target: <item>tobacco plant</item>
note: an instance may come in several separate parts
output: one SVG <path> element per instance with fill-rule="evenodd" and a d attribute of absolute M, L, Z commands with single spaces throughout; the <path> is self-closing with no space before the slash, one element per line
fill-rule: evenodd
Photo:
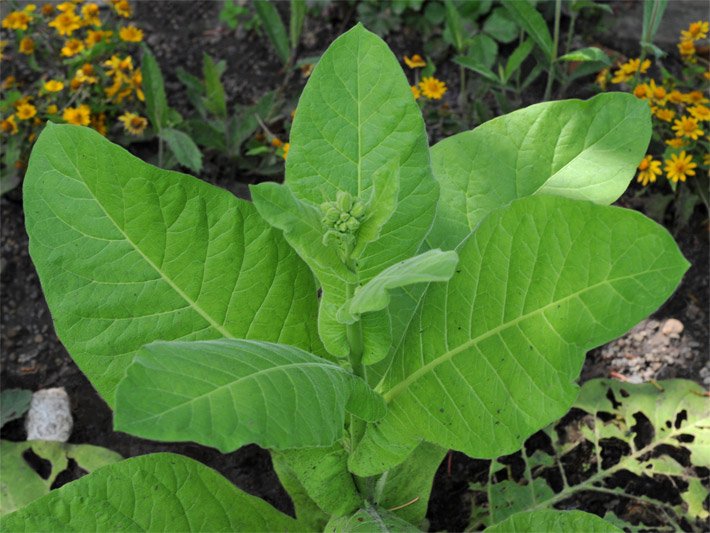
<path fill-rule="evenodd" d="M 300 100 L 292 130 L 284 184 L 266 183 L 251 188 L 253 204 L 189 176 L 148 166 L 87 128 L 48 125 L 35 146 L 23 192 L 31 252 L 60 338 L 105 401 L 115 410 L 115 429 L 155 441 L 194 441 L 228 453 L 252 442 L 271 450 L 275 469 L 294 502 L 295 519 L 240 490 L 212 470 L 188 458 L 170 454 L 147 455 L 109 465 L 38 500 L 3 520 L 3 530 L 97 529 L 102 530 L 413 530 L 423 523 L 434 473 L 449 448 L 483 459 L 517 451 L 528 436 L 565 414 L 574 401 L 585 352 L 624 333 L 670 296 L 688 265 L 665 229 L 636 212 L 608 206 L 623 193 L 650 140 L 649 106 L 627 94 L 604 94 L 591 99 L 543 103 L 503 116 L 429 147 L 422 117 L 397 61 L 384 42 L 359 25 L 336 40 L 319 61 Z M 561 528 L 615 530 L 596 516 L 546 510 L 508 518 L 497 530 Z"/>

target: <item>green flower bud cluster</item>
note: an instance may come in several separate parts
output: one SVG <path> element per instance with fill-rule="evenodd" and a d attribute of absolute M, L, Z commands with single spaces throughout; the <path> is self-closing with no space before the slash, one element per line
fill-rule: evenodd
<path fill-rule="evenodd" d="M 322 203 L 320 207 L 323 216 L 321 221 L 326 231 L 323 238 L 323 243 L 327 246 L 333 244 L 337 245 L 344 259 L 352 250 L 356 241 L 355 235 L 365 217 L 366 205 L 359 199 L 344 191 L 337 191 L 336 200 Z"/>

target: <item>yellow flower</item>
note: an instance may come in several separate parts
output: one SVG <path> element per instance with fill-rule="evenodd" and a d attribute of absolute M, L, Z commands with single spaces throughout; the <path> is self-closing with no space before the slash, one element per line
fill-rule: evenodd
<path fill-rule="evenodd" d="M 64 89 L 64 84 L 60 81 L 52 79 L 50 79 L 44 83 L 44 89 L 49 92 L 58 92 Z"/>
<path fill-rule="evenodd" d="M 101 26 L 101 21 L 99 17 L 99 6 L 94 3 L 88 3 L 82 6 L 81 12 L 84 19 L 84 25 Z"/>
<path fill-rule="evenodd" d="M 284 160 L 286 160 L 290 149 L 290 142 L 289 144 L 288 142 L 283 145 L 283 152 L 282 156 Z"/>
<path fill-rule="evenodd" d="M 676 104 L 680 104 L 684 102 L 684 98 L 682 93 L 677 90 L 673 90 L 668 93 L 667 97 L 667 101 Z"/>
<path fill-rule="evenodd" d="M 18 127 L 16 123 L 14 115 L 10 115 L 7 119 L 5 119 L 0 122 L 0 130 L 6 133 L 14 134 L 18 133 Z"/>
<path fill-rule="evenodd" d="M 696 119 L 700 121 L 710 121 L 710 108 L 700 104 L 696 106 L 690 107 L 688 110 L 691 115 Z"/>
<path fill-rule="evenodd" d="M 127 133 L 138 136 L 142 134 L 148 125 L 147 119 L 137 114 L 126 112 L 118 118 L 123 124 L 124 129 Z"/>
<path fill-rule="evenodd" d="M 282 147 L 284 143 L 277 137 L 273 137 L 271 140 L 271 145 L 277 148 Z"/>
<path fill-rule="evenodd" d="M 603 68 L 597 75 L 595 79 L 595 83 L 603 90 L 606 90 L 608 82 L 609 68 Z"/>
<path fill-rule="evenodd" d="M 644 83 L 641 83 L 634 88 L 633 93 L 637 98 L 642 99 L 647 99 L 650 95 L 650 90 L 648 85 Z"/>
<path fill-rule="evenodd" d="M 34 52 L 35 48 L 35 42 L 31 37 L 25 36 L 20 40 L 19 47 L 19 52 L 26 55 L 30 55 Z"/>
<path fill-rule="evenodd" d="M 696 104 L 702 104 L 710 102 L 701 91 L 695 90 L 683 95 L 683 101 L 687 103 Z"/>
<path fill-rule="evenodd" d="M 76 4 L 72 2 L 64 2 L 58 5 L 57 4 L 57 9 L 61 12 L 69 12 L 73 13 L 74 12 L 76 8 Z"/>
<path fill-rule="evenodd" d="M 84 49 L 84 45 L 82 41 L 78 39 L 71 39 L 66 41 L 61 51 L 62 56 L 71 57 L 83 51 Z"/>
<path fill-rule="evenodd" d="M 49 104 L 51 105 L 47 106 L 46 113 L 50 115 L 53 115 L 57 113 L 58 112 L 58 108 L 57 105 L 53 104 Z"/>
<path fill-rule="evenodd" d="M 667 96 L 666 89 L 662 86 L 657 86 L 655 80 L 651 79 L 648 85 L 649 95 L 652 100 L 664 106 Z"/>
<path fill-rule="evenodd" d="M 423 95 L 428 98 L 437 100 L 441 99 L 447 90 L 446 84 L 442 81 L 432 76 L 433 77 L 424 77 L 419 83 L 419 87 Z"/>
<path fill-rule="evenodd" d="M 133 25 L 128 25 L 130 26 L 120 27 L 119 33 L 120 39 L 126 42 L 141 42 L 143 39 L 143 32 L 139 29 Z"/>
<path fill-rule="evenodd" d="M 27 103 L 22 103 L 16 107 L 17 117 L 21 120 L 27 120 L 33 118 L 37 113 L 36 107 L 34 105 Z"/>
<path fill-rule="evenodd" d="M 69 107 L 64 110 L 62 117 L 67 123 L 76 125 L 87 126 L 90 124 L 91 116 L 91 111 L 88 105 L 83 104 L 76 107 Z"/>
<path fill-rule="evenodd" d="M 681 148 L 685 146 L 687 146 L 688 142 L 681 138 L 673 138 L 675 139 L 666 140 L 665 143 L 669 146 L 676 149 Z"/>
<path fill-rule="evenodd" d="M 16 80 L 15 76 L 11 75 L 4 79 L 0 85 L 1 89 L 7 89 L 11 88 L 16 84 Z"/>
<path fill-rule="evenodd" d="M 113 35 L 113 31 L 93 30 L 87 30 L 87 36 L 85 40 L 86 46 L 90 48 L 95 45 L 103 41 L 107 41 Z"/>
<path fill-rule="evenodd" d="M 696 49 L 693 41 L 686 40 L 680 42 L 677 46 L 679 51 L 682 58 L 688 60 L 692 58 L 696 53 Z"/>
<path fill-rule="evenodd" d="M 681 40 L 687 40 L 694 41 L 702 39 L 706 37 L 710 28 L 710 24 L 706 21 L 698 21 L 690 24 L 688 30 L 681 30 Z"/>
<path fill-rule="evenodd" d="M 54 12 L 54 6 L 50 3 L 46 3 L 42 6 L 41 11 L 42 15 L 47 16 L 51 16 Z"/>
<path fill-rule="evenodd" d="M 29 24 L 32 20 L 32 16 L 24 11 L 13 11 L 4 18 L 2 22 L 2 27 L 7 29 L 16 30 L 27 30 Z"/>
<path fill-rule="evenodd" d="M 644 186 L 656 182 L 656 176 L 662 174 L 661 165 L 661 161 L 655 160 L 653 159 L 652 155 L 646 155 L 638 166 L 638 171 L 637 181 L 641 183 Z"/>
<path fill-rule="evenodd" d="M 676 154 L 672 154 L 670 159 L 666 159 L 664 169 L 668 179 L 676 183 L 679 181 L 685 182 L 687 176 L 691 176 L 695 175 L 695 171 L 693 169 L 697 167 L 697 164 L 693 162 L 691 155 L 686 155 L 686 151 L 682 151 L 680 155 Z"/>
<path fill-rule="evenodd" d="M 54 27 L 60 36 L 71 36 L 72 33 L 81 28 L 81 18 L 71 11 L 67 11 L 60 14 L 48 24 L 50 27 Z"/>
<path fill-rule="evenodd" d="M 113 77 L 119 77 L 123 75 L 124 71 L 129 71 L 133 69 L 132 60 L 132 56 L 127 56 L 122 59 L 118 55 L 113 55 L 110 59 L 105 61 L 103 65 L 108 69 L 107 74 Z"/>
<path fill-rule="evenodd" d="M 426 67 L 426 62 L 420 54 L 415 54 L 410 57 L 406 56 L 403 57 L 405 63 L 410 69 L 421 68 Z"/>
<path fill-rule="evenodd" d="M 687 137 L 696 140 L 705 133 L 699 128 L 697 119 L 686 116 L 684 116 L 679 119 L 676 119 L 672 128 L 676 133 L 676 137 Z"/>
<path fill-rule="evenodd" d="M 130 18 L 132 15 L 132 10 L 130 5 L 127 0 L 111 0 L 113 5 L 114 9 L 119 16 L 126 18 Z"/>
<path fill-rule="evenodd" d="M 411 86 L 411 91 L 413 96 L 415 100 L 418 100 L 421 96 L 421 92 L 417 86 L 416 85 L 412 85 L 414 86 Z"/>
<path fill-rule="evenodd" d="M 144 101 L 144 94 L 142 90 L 142 73 L 140 69 L 136 69 L 133 73 L 130 80 L 132 89 L 135 91 L 136 96 L 140 101 Z"/>
<path fill-rule="evenodd" d="M 670 110 L 656 107 L 656 108 L 652 109 L 653 112 L 658 119 L 663 121 L 670 122 L 675 116 L 675 111 Z"/>
<path fill-rule="evenodd" d="M 630 80 L 637 72 L 644 73 L 651 67 L 651 61 L 647 59 L 642 62 L 639 58 L 635 59 L 631 59 L 625 63 L 621 64 L 618 69 L 614 72 L 614 76 L 612 79 L 612 83 L 619 84 Z"/>

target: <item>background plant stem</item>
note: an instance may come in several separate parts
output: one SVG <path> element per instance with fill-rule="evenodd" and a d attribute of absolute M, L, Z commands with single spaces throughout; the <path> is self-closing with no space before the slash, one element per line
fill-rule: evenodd
<path fill-rule="evenodd" d="M 550 99 L 552 90 L 552 86 L 555 75 L 557 58 L 559 45 L 560 21 L 561 17 L 561 0 L 555 0 L 555 17 L 554 22 L 553 45 L 552 53 L 549 66 L 547 82 L 543 99 L 546 101 Z"/>

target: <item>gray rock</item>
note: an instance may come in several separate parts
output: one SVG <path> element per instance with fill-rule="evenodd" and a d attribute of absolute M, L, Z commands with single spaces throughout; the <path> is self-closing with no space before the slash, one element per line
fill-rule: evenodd
<path fill-rule="evenodd" d="M 67 442 L 71 434 L 73 423 L 69 397 L 64 388 L 52 388 L 37 391 L 33 394 L 30 407 L 25 422 L 28 440 L 45 440 Z"/>

